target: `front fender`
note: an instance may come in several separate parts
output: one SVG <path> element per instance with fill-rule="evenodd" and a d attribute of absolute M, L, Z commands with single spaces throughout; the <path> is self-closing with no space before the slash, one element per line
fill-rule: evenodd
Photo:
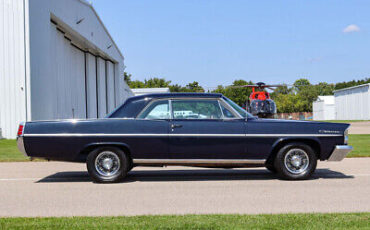
<path fill-rule="evenodd" d="M 269 161 L 273 160 L 279 150 L 280 149 L 285 145 L 289 143 L 296 142 L 301 142 L 307 144 L 313 148 L 313 149 L 316 153 L 319 159 L 321 159 L 321 152 L 322 148 L 320 139 L 317 137 L 283 137 L 285 138 L 281 138 L 277 139 L 271 147 L 270 153 L 268 158 L 268 162 Z"/>

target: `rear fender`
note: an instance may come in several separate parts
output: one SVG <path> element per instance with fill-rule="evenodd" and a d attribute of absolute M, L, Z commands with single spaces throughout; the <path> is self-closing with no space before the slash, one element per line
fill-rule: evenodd
<path fill-rule="evenodd" d="M 125 143 L 119 142 L 96 142 L 94 143 L 90 143 L 84 146 L 84 147 L 80 152 L 77 157 L 76 161 L 82 162 L 86 162 L 87 156 L 92 150 L 99 147 L 110 146 L 117 147 L 124 151 L 130 159 L 132 159 L 131 156 L 130 146 Z"/>

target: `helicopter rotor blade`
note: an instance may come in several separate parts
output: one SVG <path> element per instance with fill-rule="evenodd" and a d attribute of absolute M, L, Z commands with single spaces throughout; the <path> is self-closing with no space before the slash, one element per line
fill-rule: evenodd
<path fill-rule="evenodd" d="M 267 88 L 271 90 L 275 90 L 276 88 L 283 87 L 306 87 L 310 85 L 303 85 L 285 84 L 276 84 L 274 85 L 230 85 L 225 87 L 238 88 L 251 88 L 262 89 Z"/>
<path fill-rule="evenodd" d="M 233 86 L 234 85 L 228 87 L 239 88 L 257 88 L 260 86 L 256 85 L 245 85 Z"/>

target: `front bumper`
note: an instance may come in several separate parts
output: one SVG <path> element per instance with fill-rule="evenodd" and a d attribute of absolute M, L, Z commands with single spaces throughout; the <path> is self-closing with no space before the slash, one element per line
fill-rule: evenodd
<path fill-rule="evenodd" d="M 328 160 L 329 161 L 340 161 L 344 159 L 347 154 L 351 151 L 352 151 L 353 147 L 352 146 L 344 145 L 336 145 L 334 150 L 330 156 Z"/>
<path fill-rule="evenodd" d="M 20 152 L 21 152 L 26 156 L 28 156 L 25 150 L 24 142 L 23 137 L 24 136 L 20 136 L 18 137 L 17 138 L 17 146 Z"/>

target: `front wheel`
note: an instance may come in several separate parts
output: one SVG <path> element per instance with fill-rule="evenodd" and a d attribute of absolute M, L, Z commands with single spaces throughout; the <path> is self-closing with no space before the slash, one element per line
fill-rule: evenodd
<path fill-rule="evenodd" d="M 102 183 L 113 183 L 121 181 L 126 175 L 128 170 L 129 164 L 127 157 L 123 151 L 117 148 L 113 147 L 101 147 L 94 150 L 88 155 L 87 160 L 87 166 L 88 172 L 91 177 L 95 182 Z"/>
<path fill-rule="evenodd" d="M 274 167 L 278 173 L 281 178 L 289 180 L 301 180 L 308 179 L 312 175 L 316 168 L 317 164 L 317 157 L 313 149 L 309 146 L 305 144 L 301 143 L 290 143 L 280 149 L 276 156 L 274 163 Z"/>

